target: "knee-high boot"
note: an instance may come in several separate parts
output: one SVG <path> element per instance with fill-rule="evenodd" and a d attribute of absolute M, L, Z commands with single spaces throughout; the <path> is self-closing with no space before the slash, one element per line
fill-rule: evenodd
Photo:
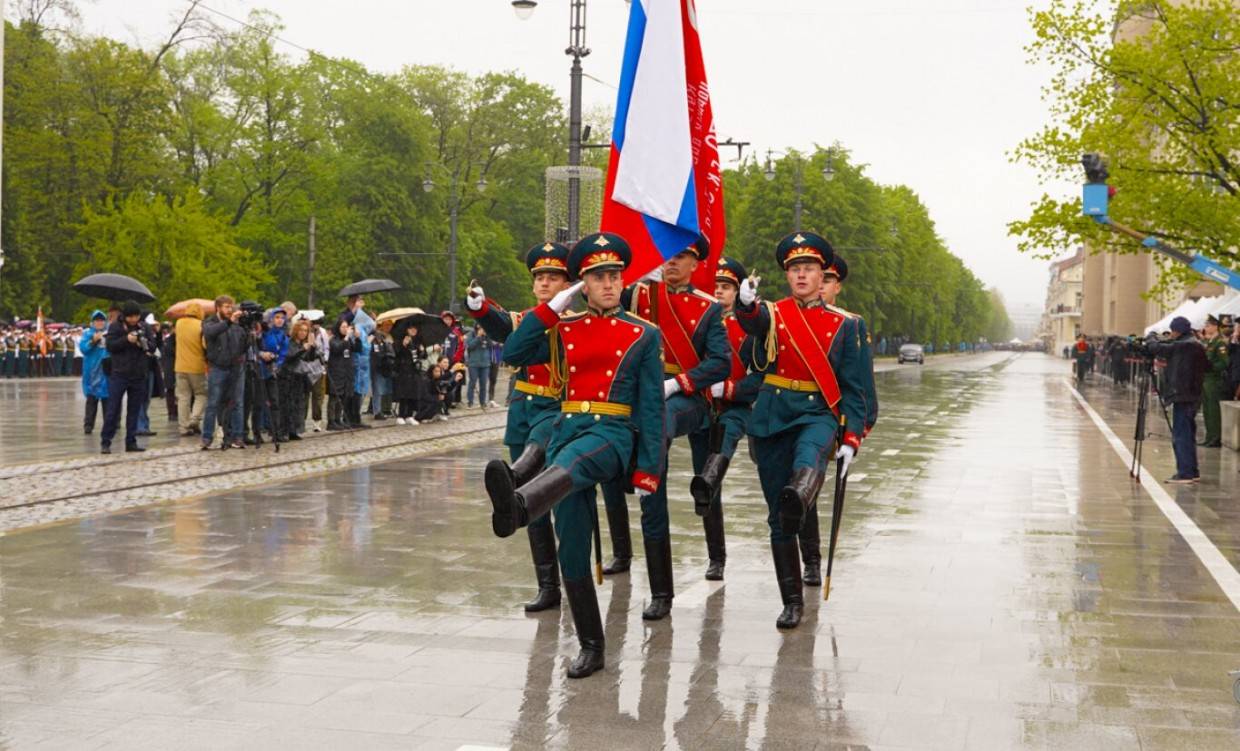
<path fill-rule="evenodd" d="M 651 601 L 642 614 L 643 620 L 659 620 L 669 615 L 674 595 L 670 537 L 658 541 L 644 540 L 650 587 Z"/>
<path fill-rule="evenodd" d="M 694 502 L 695 513 L 700 516 L 706 516 L 710 508 L 718 500 L 723 479 L 727 471 L 730 462 L 729 458 L 721 454 L 709 454 L 706 459 L 701 472 L 692 479 L 690 489 Z"/>
<path fill-rule="evenodd" d="M 627 503 L 605 504 L 609 532 L 611 539 L 613 551 L 613 559 L 603 567 L 604 576 L 628 572 L 631 566 L 632 554 L 632 544 Z"/>
<path fill-rule="evenodd" d="M 795 471 L 787 486 L 782 489 L 779 496 L 781 529 L 785 535 L 795 535 L 800 531 L 806 511 L 815 499 L 823 478 L 823 473 L 815 467 L 802 467 Z"/>
<path fill-rule="evenodd" d="M 484 472 L 484 483 L 489 496 L 493 499 L 497 497 L 509 498 L 514 494 L 516 489 L 530 480 L 544 467 L 546 453 L 541 445 L 530 443 L 510 466 L 498 458 L 487 463 Z"/>
<path fill-rule="evenodd" d="M 534 599 L 524 605 L 525 612 L 539 612 L 559 606 L 561 602 L 555 535 L 552 525 L 548 523 L 528 526 L 527 530 L 538 586 L 538 593 Z"/>
<path fill-rule="evenodd" d="M 798 538 L 802 561 L 804 566 L 803 583 L 808 586 L 821 586 L 821 553 L 819 517 L 817 503 L 807 509 Z"/>
<path fill-rule="evenodd" d="M 726 560 L 726 551 L 722 502 L 717 500 L 714 504 L 710 505 L 706 514 L 703 518 L 703 525 L 706 541 L 709 562 L 705 575 L 706 580 L 718 581 L 723 579 L 724 568 Z"/>
<path fill-rule="evenodd" d="M 771 548 L 779 589 L 784 607 L 776 622 L 777 629 L 794 629 L 801 621 L 804 603 L 802 585 L 799 575 L 800 564 L 798 546 L 795 538 L 782 542 L 771 542 Z"/>
<path fill-rule="evenodd" d="M 568 495 L 573 489 L 572 477 L 563 467 L 551 465 L 509 496 L 492 497 L 492 528 L 497 537 L 511 536 L 517 528 L 527 526 L 529 522 L 549 512 L 554 505 Z"/>
<path fill-rule="evenodd" d="M 605 641 L 601 615 L 593 580 L 589 576 L 577 579 L 564 579 L 564 585 L 580 647 L 580 652 L 570 665 L 567 671 L 568 678 L 584 678 L 604 668 L 604 655 Z"/>

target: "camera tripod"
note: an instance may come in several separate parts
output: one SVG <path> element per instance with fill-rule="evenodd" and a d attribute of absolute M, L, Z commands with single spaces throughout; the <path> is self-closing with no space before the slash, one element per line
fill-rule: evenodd
<path fill-rule="evenodd" d="M 1130 477 L 1140 482 L 1143 447 L 1147 435 L 1146 422 L 1148 410 L 1149 395 L 1152 390 L 1158 399 L 1158 403 L 1170 432 L 1171 426 L 1158 386 L 1152 358 L 1144 358 L 1138 367 L 1137 376 L 1138 404 L 1134 435 L 1134 443 L 1130 468 Z"/>

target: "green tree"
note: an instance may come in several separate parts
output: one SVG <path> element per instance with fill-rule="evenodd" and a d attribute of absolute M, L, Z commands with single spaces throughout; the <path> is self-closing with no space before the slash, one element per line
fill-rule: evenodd
<path fill-rule="evenodd" d="M 225 221 L 208 213 L 201 198 L 192 190 L 170 201 L 160 196 L 141 196 L 134 194 L 124 199 L 112 199 L 101 209 L 87 208 L 77 235 L 87 257 L 74 271 L 77 276 L 104 270 L 128 275 L 143 281 L 156 297 L 158 304 L 165 306 L 186 298 L 230 294 L 237 298 L 253 298 L 273 279 L 262 261 L 251 252 L 231 241 L 232 230 Z M 90 303 L 81 305 L 78 312 L 84 315 L 90 309 Z"/>
<path fill-rule="evenodd" d="M 1044 92 L 1052 121 L 1017 147 L 1013 159 L 1034 166 L 1045 180 L 1083 181 L 1078 159 L 1083 152 L 1100 151 L 1110 158 L 1112 181 L 1118 192 L 1110 210 L 1115 219 L 1184 248 L 1198 250 L 1235 267 L 1240 266 L 1240 82 L 1240 14 L 1231 0 L 1203 0 L 1191 3 L 1121 0 L 1112 12 L 1075 0 L 1053 0 L 1046 9 L 1030 13 L 1035 37 L 1028 50 L 1033 61 L 1051 65 L 1055 71 Z M 1079 196 L 1057 197 L 1042 195 L 1028 217 L 1009 224 L 1023 251 L 1050 257 L 1087 241 L 1091 248 L 1116 252 L 1144 252 L 1139 245 L 1110 233 L 1080 215 Z M 1163 282 L 1193 277 L 1192 271 L 1176 266 Z"/>

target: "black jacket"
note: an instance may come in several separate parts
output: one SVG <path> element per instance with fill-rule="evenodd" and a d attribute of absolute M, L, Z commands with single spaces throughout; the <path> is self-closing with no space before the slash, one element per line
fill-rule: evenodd
<path fill-rule="evenodd" d="M 110 354 L 111 366 L 111 374 L 136 379 L 145 379 L 150 369 L 148 353 L 153 345 L 151 332 L 146 324 L 140 322 L 132 327 L 126 325 L 123 318 L 119 318 L 108 326 L 105 336 L 106 348 Z M 131 331 L 137 332 L 139 336 L 138 343 L 130 342 L 127 337 Z"/>
<path fill-rule="evenodd" d="M 211 367 L 227 369 L 242 363 L 249 342 L 248 335 L 244 328 L 227 320 L 222 320 L 217 316 L 210 316 L 203 321 L 202 326 L 206 360 Z"/>
<path fill-rule="evenodd" d="M 1185 335 L 1178 339 L 1166 342 L 1148 340 L 1148 348 L 1151 353 L 1166 360 L 1167 364 L 1163 374 L 1164 385 L 1162 396 L 1164 401 L 1172 403 L 1196 403 L 1201 401 L 1203 383 L 1208 364 L 1204 346 L 1190 335 Z"/>
<path fill-rule="evenodd" d="M 343 339 L 334 336 L 329 343 L 329 357 L 326 368 L 328 379 L 328 388 L 331 394 L 341 396 L 353 393 L 356 366 L 354 360 L 362 350 L 362 343 L 359 338 Z"/>

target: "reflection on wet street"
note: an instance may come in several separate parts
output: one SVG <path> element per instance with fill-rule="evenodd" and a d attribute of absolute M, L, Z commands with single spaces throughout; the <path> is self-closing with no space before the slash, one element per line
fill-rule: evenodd
<path fill-rule="evenodd" d="M 671 619 L 645 624 L 639 616 L 648 591 L 640 545 L 632 574 L 609 579 L 598 592 L 606 623 L 607 669 L 589 680 L 568 681 L 563 669 L 577 648 L 567 612 L 527 616 L 518 607 L 534 590 L 525 538 L 494 539 L 480 469 L 501 447 L 481 447 L 18 532 L 0 538 L 0 747 L 17 749 L 356 748 L 585 748 L 1232 749 L 1240 747 L 1240 715 L 1226 671 L 1240 668 L 1240 614 L 1150 498 L 1129 482 L 1122 462 L 1069 393 L 1066 362 L 1041 355 L 994 354 L 889 370 L 879 376 L 883 415 L 854 468 L 829 604 L 807 589 L 806 621 L 795 632 L 778 633 L 772 624 L 780 608 L 756 472 L 740 451 L 724 492 L 729 552 L 725 582 L 703 581 L 707 553 L 689 496 L 688 449 L 673 450 L 671 480 L 677 594 Z M 1216 453 L 1202 465 L 1207 482 L 1171 493 L 1234 564 L 1237 551 L 1236 458 Z M 1098 389 L 1086 396 L 1125 438 L 1124 398 Z M 1167 461 L 1157 439 L 1150 439 L 1149 463 Z"/>

